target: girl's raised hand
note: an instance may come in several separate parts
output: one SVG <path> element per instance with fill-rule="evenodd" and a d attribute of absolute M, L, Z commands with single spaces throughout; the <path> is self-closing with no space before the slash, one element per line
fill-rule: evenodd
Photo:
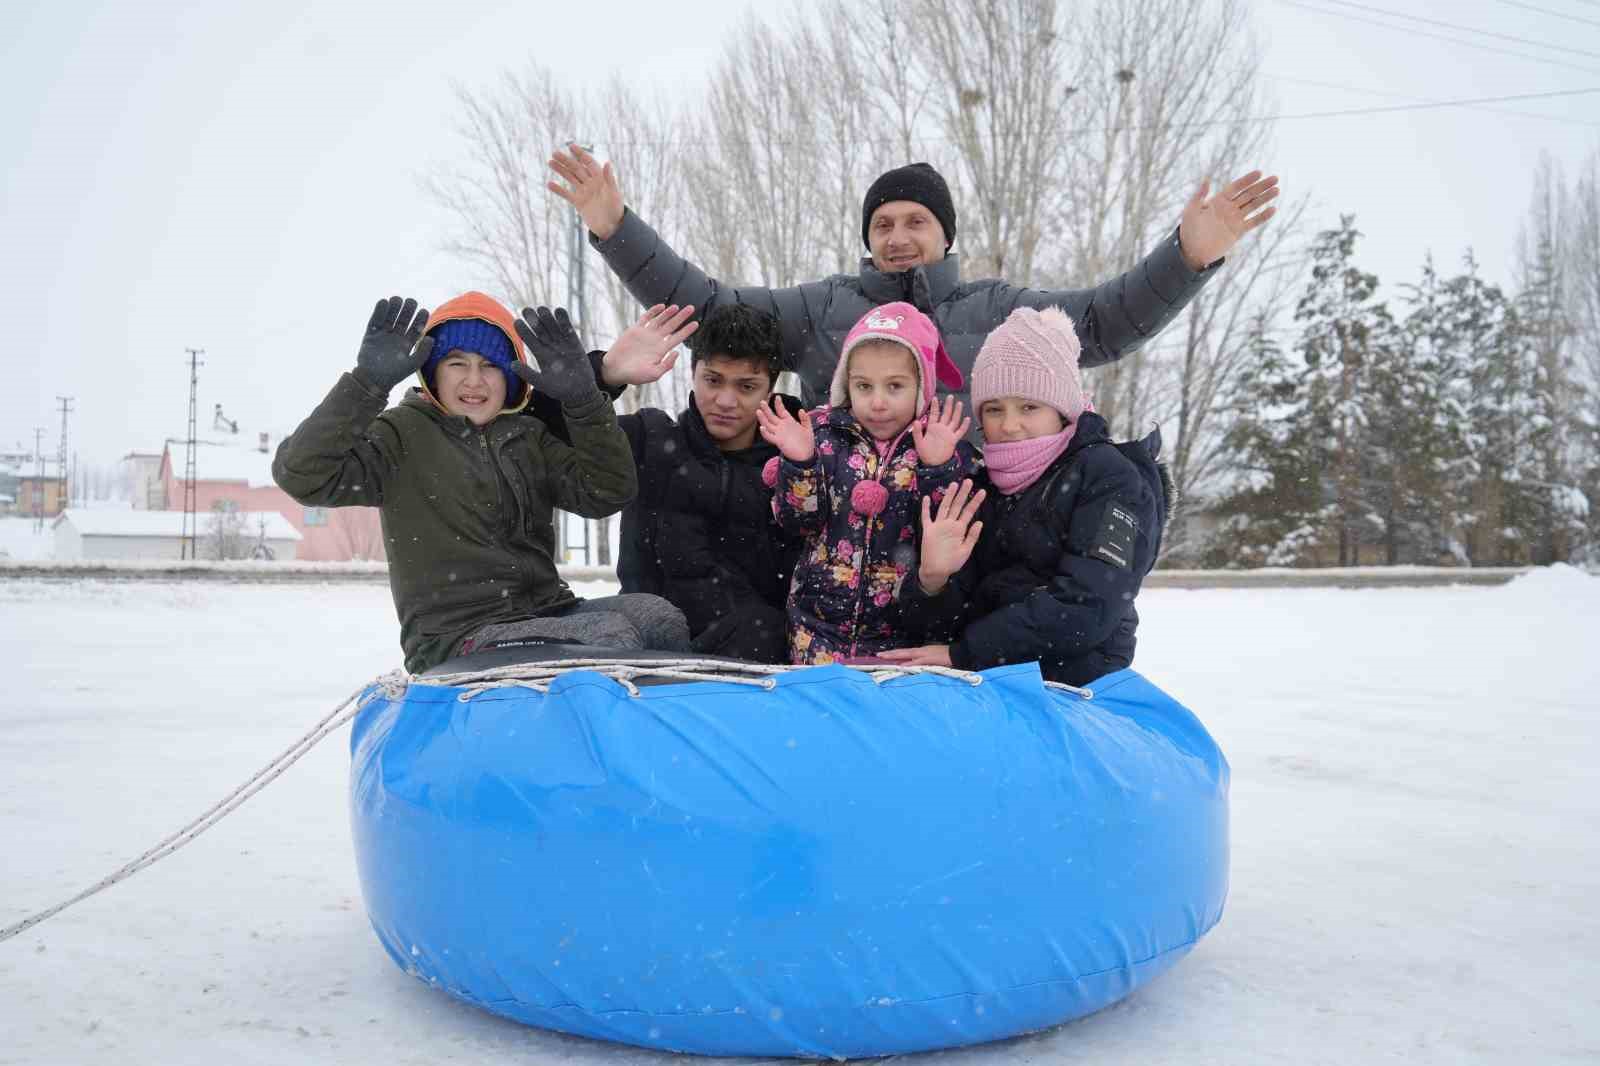
<path fill-rule="evenodd" d="M 949 578 L 965 564 L 977 544 L 984 523 L 973 521 L 985 496 L 983 489 L 974 493 L 972 480 L 964 480 L 955 489 L 945 494 L 935 514 L 930 496 L 922 498 L 922 540 L 919 564 L 918 581 L 925 593 L 935 595 L 942 591 Z"/>
<path fill-rule="evenodd" d="M 947 396 L 929 412 L 926 420 L 913 420 L 911 432 L 921 463 L 928 466 L 940 466 L 949 461 L 959 442 L 970 429 L 972 419 L 963 416 L 963 403 Z"/>
<path fill-rule="evenodd" d="M 781 402 L 775 393 L 770 400 L 770 407 L 761 404 L 756 410 L 758 427 L 763 439 L 777 447 L 784 457 L 797 464 L 809 463 L 815 455 L 816 448 L 814 428 L 806 412 L 802 411 L 797 419 Z"/>

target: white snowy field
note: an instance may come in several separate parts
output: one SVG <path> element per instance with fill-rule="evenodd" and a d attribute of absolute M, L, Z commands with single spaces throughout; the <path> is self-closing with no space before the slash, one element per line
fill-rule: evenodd
<path fill-rule="evenodd" d="M 1154 591 L 1141 595 L 1140 669 L 1198 711 L 1229 756 L 1234 772 L 1232 890 L 1224 922 L 1172 971 L 1114 1008 L 1057 1030 L 1003 1043 L 915 1058 L 946 1066 L 986 1063 L 1559 1063 L 1600 1059 L 1600 803 L 1600 580 L 1560 567 L 1496 588 Z M 345 814 L 346 733 L 342 731 L 188 849 L 0 947 L 0 1063 L 547 1063 L 664 1065 L 675 1057 L 536 1031 L 472 1010 L 404 975 L 385 956 L 364 920 Z M 360 684 L 399 663 L 395 625 L 386 587 L 64 582 L 0 581 L 0 642 L 8 675 L 0 703 L 0 926 L 68 896 L 133 857 L 236 786 Z"/>

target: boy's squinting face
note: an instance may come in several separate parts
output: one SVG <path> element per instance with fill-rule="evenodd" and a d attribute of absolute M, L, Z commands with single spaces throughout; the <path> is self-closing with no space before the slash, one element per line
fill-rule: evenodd
<path fill-rule="evenodd" d="M 753 443 L 756 431 L 756 410 L 770 396 L 772 384 L 764 364 L 757 360 L 711 354 L 694 365 L 693 384 L 696 406 L 712 439 L 723 449 L 746 447 Z"/>
<path fill-rule="evenodd" d="M 917 413 L 920 389 L 915 356 L 903 345 L 886 341 L 870 341 L 857 346 L 850 351 L 847 383 L 850 409 L 857 420 L 877 441 L 893 440 L 908 426 Z"/>
<path fill-rule="evenodd" d="M 434 381 L 436 398 L 449 414 L 465 417 L 476 426 L 486 425 L 504 409 L 507 389 L 505 375 L 496 365 L 478 354 L 458 349 L 448 353 L 436 368 Z"/>
<path fill-rule="evenodd" d="M 1007 443 L 1054 435 L 1062 431 L 1067 425 L 1061 413 L 1051 406 L 1020 397 L 1002 397 L 985 401 L 979 412 L 982 432 L 986 443 Z"/>

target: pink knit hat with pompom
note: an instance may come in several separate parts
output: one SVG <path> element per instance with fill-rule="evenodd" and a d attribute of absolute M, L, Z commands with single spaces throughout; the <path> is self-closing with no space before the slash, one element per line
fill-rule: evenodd
<path fill-rule="evenodd" d="M 971 402 L 976 414 L 987 400 L 1015 396 L 1046 404 L 1058 410 L 1069 424 L 1076 422 L 1085 409 L 1092 409 L 1083 390 L 1079 367 L 1081 345 L 1071 319 L 1059 309 L 1018 307 L 985 339 L 972 369 Z"/>

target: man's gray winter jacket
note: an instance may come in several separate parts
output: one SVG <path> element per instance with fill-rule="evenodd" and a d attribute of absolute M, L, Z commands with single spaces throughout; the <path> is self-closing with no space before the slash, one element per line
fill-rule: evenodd
<path fill-rule="evenodd" d="M 883 274 L 864 258 L 858 275 L 838 275 L 788 288 L 728 287 L 676 253 L 646 222 L 628 209 L 615 233 L 605 240 L 589 237 L 613 271 L 642 304 L 693 304 L 698 318 L 727 303 L 745 303 L 775 315 L 779 321 L 786 368 L 799 374 L 807 407 L 825 403 L 843 338 L 869 308 L 896 301 L 908 301 L 935 319 L 949 354 L 967 379 L 984 338 L 1017 307 L 1059 307 L 1074 320 L 1082 346 L 1081 366 L 1091 367 L 1113 361 L 1136 349 L 1169 323 L 1196 294 L 1218 264 L 1196 273 L 1182 258 L 1176 229 L 1142 261 L 1115 279 L 1088 290 L 1023 289 L 997 279 L 960 281 L 958 256 L 952 254 L 937 263 L 898 274 Z"/>

